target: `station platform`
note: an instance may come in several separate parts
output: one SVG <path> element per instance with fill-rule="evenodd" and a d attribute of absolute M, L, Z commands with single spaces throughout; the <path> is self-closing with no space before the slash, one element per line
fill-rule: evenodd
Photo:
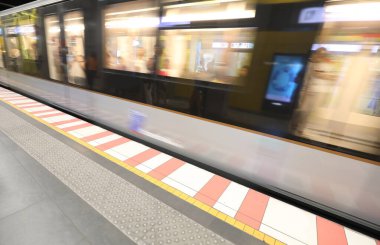
<path fill-rule="evenodd" d="M 314 244 L 341 244 L 380 245 L 377 240 L 266 195 L 139 143 L 14 92 L 0 86 L 0 244 Z"/>

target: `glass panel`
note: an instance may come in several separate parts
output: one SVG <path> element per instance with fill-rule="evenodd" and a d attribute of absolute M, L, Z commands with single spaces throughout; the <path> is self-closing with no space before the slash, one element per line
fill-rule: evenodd
<path fill-rule="evenodd" d="M 38 51 L 37 44 L 36 27 L 38 15 L 37 14 L 36 9 L 25 11 L 18 13 L 18 17 L 17 30 L 16 30 L 21 49 L 22 63 L 22 72 L 27 74 L 34 75 L 38 75 L 40 70 L 38 66 L 39 64 L 37 60 L 39 56 Z"/>
<path fill-rule="evenodd" d="M 153 64 L 155 55 L 156 33 L 159 24 L 158 11 L 158 7 L 155 6 L 153 1 L 140 1 L 111 5 L 106 8 L 104 12 L 105 42 L 105 67 L 111 69 L 124 70 L 143 73 L 148 73 L 154 70 Z"/>
<path fill-rule="evenodd" d="M 7 16 L 4 18 L 5 30 L 5 40 L 7 48 L 8 63 L 8 67 L 10 70 L 22 72 L 26 74 L 34 75 L 38 75 L 40 70 L 38 66 L 38 57 L 39 57 L 37 45 L 36 26 L 35 27 L 37 18 L 36 9 L 32 9 Z"/>
<path fill-rule="evenodd" d="M 17 32 L 13 31 L 17 28 L 15 27 L 8 27 L 6 30 L 7 35 L 6 40 L 8 52 L 7 51 L 9 63 L 9 68 L 14 71 L 18 71 L 20 69 L 21 63 L 21 55 L 18 38 L 15 36 L 13 36 Z M 8 36 L 11 35 L 13 35 L 12 36 Z"/>
<path fill-rule="evenodd" d="M 59 49 L 60 47 L 60 36 L 61 30 L 59 24 L 59 18 L 55 15 L 53 16 L 49 16 L 45 17 L 45 35 L 47 47 L 47 51 L 49 68 L 49 77 L 52 79 L 62 81 L 63 77 L 61 66 L 61 61 Z"/>
<path fill-rule="evenodd" d="M 254 28 L 220 28 L 218 29 L 195 29 L 167 30 L 162 32 L 162 39 L 164 50 L 159 63 L 158 74 L 165 76 L 169 76 L 208 81 L 227 84 L 241 85 L 242 81 L 239 77 L 246 74 L 251 62 L 251 58 L 254 45 Z"/>
<path fill-rule="evenodd" d="M 22 55 L 23 59 L 34 60 L 36 60 L 38 55 L 37 50 L 37 39 L 36 35 L 35 26 L 33 25 L 22 25 L 18 27 L 18 32 L 20 36 L 21 45 L 22 49 Z"/>
<path fill-rule="evenodd" d="M 64 16 L 65 38 L 67 47 L 63 47 L 63 52 L 67 53 L 67 66 L 68 82 L 82 86 L 86 84 L 85 66 L 84 51 L 84 30 L 83 13 L 78 11 L 66 13 Z"/>
<path fill-rule="evenodd" d="M 380 2 L 365 2 L 357 1 L 347 3 L 335 2 L 327 3 L 325 7 L 325 22 L 312 47 L 313 52 L 308 67 L 295 120 L 297 125 L 295 133 L 300 136 L 311 139 L 335 145 L 375 154 L 379 154 L 380 110 L 380 61 L 379 52 L 380 44 L 379 19 Z"/>

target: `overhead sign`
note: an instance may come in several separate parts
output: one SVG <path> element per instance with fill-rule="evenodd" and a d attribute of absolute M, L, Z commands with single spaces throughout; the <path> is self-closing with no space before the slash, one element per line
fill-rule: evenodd
<path fill-rule="evenodd" d="M 298 23 L 303 24 L 319 23 L 324 22 L 325 15 L 324 8 L 322 7 L 312 7 L 310 8 L 306 8 L 301 10 L 299 17 Z"/>

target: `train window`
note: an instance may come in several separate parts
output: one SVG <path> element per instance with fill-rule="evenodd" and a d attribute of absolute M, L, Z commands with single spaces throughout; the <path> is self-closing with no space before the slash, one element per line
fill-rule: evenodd
<path fill-rule="evenodd" d="M 186 78 L 235 85 L 241 84 L 239 77 L 242 69 L 248 69 L 251 62 L 251 56 L 254 45 L 254 29 L 250 28 L 218 28 L 214 29 L 193 29 L 165 30 L 161 35 L 164 48 L 163 56 L 161 56 L 159 74 L 161 75 Z"/>
<path fill-rule="evenodd" d="M 68 82 L 78 85 L 83 86 L 86 84 L 84 49 L 84 28 L 83 13 L 80 11 L 72 11 L 74 12 L 69 12 L 64 15 L 64 22 L 65 38 L 66 42 L 65 43 L 66 47 L 63 48 L 63 52 L 67 52 L 66 53 L 67 69 Z"/>
<path fill-rule="evenodd" d="M 32 75 L 36 75 L 40 72 L 37 66 L 37 60 L 39 56 L 37 46 L 36 25 L 36 21 L 38 17 L 36 14 L 36 9 L 32 9 L 8 16 L 4 19 L 5 27 L 5 40 L 7 48 L 8 64 L 7 68 L 14 71 L 19 71 L 28 74 Z"/>
<path fill-rule="evenodd" d="M 58 17 L 55 15 L 45 17 L 45 35 L 47 47 L 47 51 L 49 71 L 49 75 L 51 79 L 61 81 L 63 80 L 63 76 L 61 66 L 61 62 L 59 50 L 60 46 L 60 35 L 61 31 Z"/>
<path fill-rule="evenodd" d="M 18 31 L 21 43 L 22 51 L 22 58 L 25 60 L 36 60 L 38 55 L 37 50 L 37 40 L 35 27 L 32 23 L 27 25 L 22 25 L 18 27 Z"/>
<path fill-rule="evenodd" d="M 380 18 L 378 14 L 380 3 L 364 2 L 332 2 L 325 5 L 325 21 L 320 32 L 311 48 L 313 52 L 308 66 L 297 114 L 297 125 L 295 133 L 299 136 L 328 143 L 371 153 L 378 154 L 378 146 L 380 127 L 380 34 L 379 30 Z"/>
<path fill-rule="evenodd" d="M 104 12 L 105 44 L 104 53 L 105 51 L 105 67 L 111 69 L 123 70 L 144 73 L 148 73 L 152 71 L 153 67 L 153 59 L 155 56 L 155 49 L 157 30 L 159 23 L 158 11 L 159 9 L 154 3 L 154 1 L 134 1 L 132 2 L 124 3 L 107 6 Z"/>
<path fill-rule="evenodd" d="M 6 28 L 6 40 L 8 59 L 8 68 L 14 71 L 19 71 L 19 70 L 21 66 L 21 53 L 18 39 L 16 35 L 16 26 L 9 26 L 7 27 Z"/>
<path fill-rule="evenodd" d="M 251 63 L 251 55 L 253 51 L 255 32 L 255 28 L 219 28 L 227 23 L 239 26 L 238 19 L 253 19 L 255 16 L 255 6 L 247 1 L 230 1 L 207 1 L 178 4 L 165 6 L 161 25 L 163 28 L 172 27 L 162 31 L 161 38 L 164 49 L 159 64 L 159 74 L 165 76 L 169 76 L 200 80 L 218 83 L 236 85 L 242 85 L 243 81 L 239 77 L 243 70 L 248 70 Z M 204 23 L 209 22 L 214 24 L 224 20 L 224 24 L 216 25 L 215 28 L 204 28 Z M 180 27 L 185 25 L 186 29 Z"/>

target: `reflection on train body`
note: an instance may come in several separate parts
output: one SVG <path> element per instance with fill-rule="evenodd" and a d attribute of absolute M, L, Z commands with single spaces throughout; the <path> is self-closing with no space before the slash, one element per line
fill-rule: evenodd
<path fill-rule="evenodd" d="M 63 10 L 56 6 L 30 10 L 2 17 L 1 22 L 3 26 L 0 39 L 0 67 L 74 85 L 98 90 L 134 100 L 236 125 L 331 148 L 377 160 L 380 154 L 380 31 L 380 1 L 334 1 L 252 0 L 169 1 L 138 0 L 134 1 L 100 1 L 90 6 L 74 1 L 76 7 Z M 96 54 L 96 65 L 91 60 L 90 54 Z M 95 43 L 93 37 L 101 38 Z"/>

